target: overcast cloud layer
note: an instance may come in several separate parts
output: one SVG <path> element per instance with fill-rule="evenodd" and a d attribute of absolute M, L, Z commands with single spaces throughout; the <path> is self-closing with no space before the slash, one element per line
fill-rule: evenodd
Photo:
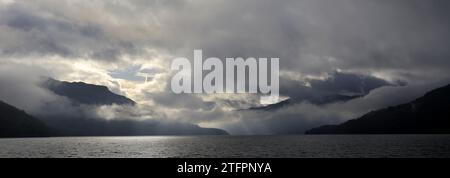
<path fill-rule="evenodd" d="M 450 2 L 442 0 L 299 0 L 250 0 L 242 1 L 214 0 L 177 1 L 171 0 L 134 0 L 130 1 L 110 0 L 0 0 L 0 99 L 32 113 L 44 115 L 46 111 L 66 113 L 67 109 L 109 119 L 121 118 L 174 120 L 221 128 L 235 134 L 270 134 L 299 132 L 323 124 L 335 123 L 354 118 L 372 110 L 409 101 L 434 88 L 448 83 L 450 67 Z M 174 72 L 168 69 L 173 58 L 181 56 L 192 59 L 193 49 L 203 49 L 204 57 L 280 57 L 281 83 L 281 93 L 284 97 L 298 100 L 294 104 L 273 112 L 239 110 L 258 106 L 259 97 L 254 95 L 175 95 L 166 86 Z M 127 96 L 140 104 L 133 109 L 115 106 L 94 108 L 71 108 L 70 102 L 35 85 L 40 76 L 50 76 L 60 80 L 79 81 L 108 86 L 113 92 Z M 319 104 L 314 101 L 330 94 L 359 95 L 355 99 Z"/>

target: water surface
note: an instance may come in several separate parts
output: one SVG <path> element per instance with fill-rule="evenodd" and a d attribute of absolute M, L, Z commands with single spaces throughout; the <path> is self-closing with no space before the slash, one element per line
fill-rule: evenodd
<path fill-rule="evenodd" d="M 443 157 L 450 158 L 450 135 L 295 135 L 293 136 L 157 136 L 135 137 L 69 137 L 0 139 L 0 157 L 55 157 L 59 158 L 74 157 L 117 157 L 154 158 L 181 157 L 208 158 L 212 157 L 277 158 L 281 157 L 294 158 L 323 158 L 336 157 L 340 158 L 361 157 L 369 157 L 373 158 L 380 157 Z"/>

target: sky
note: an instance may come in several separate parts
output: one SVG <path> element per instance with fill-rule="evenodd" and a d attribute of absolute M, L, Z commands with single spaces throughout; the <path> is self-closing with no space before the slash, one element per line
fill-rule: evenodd
<path fill-rule="evenodd" d="M 410 101 L 437 87 L 450 83 L 450 50 L 448 50 L 450 37 L 450 2 L 441 0 L 262 0 L 231 1 L 227 0 L 71 0 L 0 0 L 0 99 L 33 114 L 41 115 L 68 114 L 74 115 L 82 113 L 106 119 L 159 119 L 192 123 L 207 127 L 222 128 L 233 134 L 278 134 L 298 132 L 324 124 L 333 124 L 354 118 L 373 110 Z M 217 57 L 221 59 L 228 57 L 276 57 L 280 59 L 280 91 L 283 98 L 291 98 L 295 103 L 271 112 L 244 110 L 248 108 L 260 106 L 258 94 L 174 94 L 170 89 L 170 80 L 174 73 L 170 68 L 171 61 L 178 56 L 192 59 L 193 49 L 202 49 L 205 57 Z M 138 103 L 136 107 L 106 106 L 86 109 L 73 106 L 68 100 L 41 88 L 36 84 L 43 75 L 66 81 L 79 81 L 106 86 L 113 92 L 129 97 Z M 327 97 L 336 95 L 359 96 L 351 99 L 335 101 L 323 101 Z"/>

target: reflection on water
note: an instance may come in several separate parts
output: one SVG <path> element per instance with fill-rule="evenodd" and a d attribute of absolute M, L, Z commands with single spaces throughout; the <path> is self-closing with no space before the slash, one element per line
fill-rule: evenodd
<path fill-rule="evenodd" d="M 0 139 L 0 157 L 155 157 L 159 158 L 172 157 L 239 157 L 252 158 L 267 157 L 271 158 L 276 157 L 388 157 L 450 157 L 450 135 L 299 135 L 295 136 L 159 136 L 137 137 L 76 137 L 40 138 Z"/>

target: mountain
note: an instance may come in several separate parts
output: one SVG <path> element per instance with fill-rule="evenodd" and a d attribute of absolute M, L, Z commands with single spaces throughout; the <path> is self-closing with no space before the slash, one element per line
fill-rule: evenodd
<path fill-rule="evenodd" d="M 392 107 L 370 112 L 357 119 L 351 120 L 339 125 L 328 125 L 312 129 L 306 132 L 306 134 L 415 134 L 424 133 L 429 134 L 436 133 L 441 133 L 450 134 L 450 85 L 447 86 L 430 91 L 423 96 L 411 102 Z"/>
<path fill-rule="evenodd" d="M 136 103 L 132 100 L 126 97 L 116 94 L 112 92 L 105 86 L 94 85 L 81 82 L 68 82 L 55 80 L 50 78 L 50 79 L 45 80 L 42 84 L 43 87 L 48 89 L 58 95 L 66 97 L 70 99 L 75 102 L 82 104 L 95 105 L 110 105 L 114 104 L 123 105 L 127 104 L 130 105 L 135 105 Z"/>
<path fill-rule="evenodd" d="M 52 128 L 57 129 L 60 136 L 124 136 L 147 135 L 227 135 L 228 133 L 223 130 L 211 128 L 203 128 L 193 124 L 183 123 L 172 123 L 160 121 L 142 121 L 130 120 L 125 118 L 121 120 L 107 120 L 99 118 L 79 118 L 68 116 L 48 117 L 41 117 L 45 123 Z M 53 92 L 58 95 L 66 97 L 70 99 L 76 103 L 90 105 L 110 105 L 114 104 L 123 105 L 135 105 L 135 102 L 123 96 L 112 93 L 106 86 L 93 85 L 81 82 L 67 82 L 55 80 L 56 79 L 45 79 L 41 86 Z"/>
<path fill-rule="evenodd" d="M 311 99 L 305 100 L 307 99 L 294 99 L 290 98 L 274 104 L 270 104 L 265 106 L 253 107 L 243 110 L 258 111 L 275 111 L 286 107 L 292 105 L 301 103 L 306 101 L 311 103 L 313 104 L 322 105 L 336 102 L 345 101 L 346 101 L 360 97 L 361 97 L 361 95 L 349 96 L 337 94 L 333 95 L 330 95 L 324 96 L 320 98 Z"/>
<path fill-rule="evenodd" d="M 1 101 L 0 102 L 0 138 L 11 137 L 43 137 L 52 135 L 52 130 L 48 127 L 47 127 L 45 123 L 29 115 L 23 111 L 16 108 Z"/>
<path fill-rule="evenodd" d="M 270 104 L 265 106 L 256 107 L 252 107 L 245 110 L 262 111 L 274 111 L 282 108 L 292 104 L 293 103 L 291 99 L 287 99 L 285 100 L 284 100 L 280 102 L 274 104 Z"/>

